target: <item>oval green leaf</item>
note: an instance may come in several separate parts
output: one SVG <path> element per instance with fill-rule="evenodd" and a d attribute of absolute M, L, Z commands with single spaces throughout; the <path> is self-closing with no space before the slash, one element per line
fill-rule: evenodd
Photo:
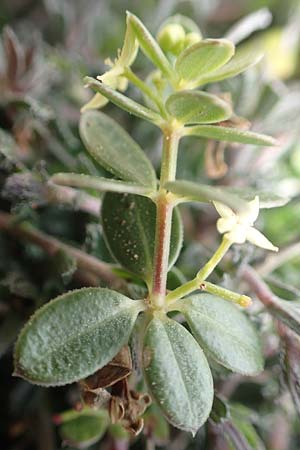
<path fill-rule="evenodd" d="M 148 188 L 156 191 L 156 176 L 153 166 L 137 143 L 112 119 L 101 112 L 90 110 L 81 115 L 80 124 L 80 135 L 89 153 L 94 157 L 97 162 L 114 175 L 124 180 L 134 182 L 142 186 L 150 187 Z"/>
<path fill-rule="evenodd" d="M 171 95 L 167 100 L 166 105 L 168 112 L 180 122 L 184 124 L 209 123 L 213 123 L 226 120 L 232 115 L 232 109 L 228 103 L 216 96 L 205 92 L 193 91 L 186 90 L 188 91 L 182 91 Z"/>
<path fill-rule="evenodd" d="M 199 294 L 184 299 L 177 302 L 176 306 L 184 315 L 190 327 L 193 334 L 206 353 L 212 357 L 219 363 L 227 368 L 239 373 L 251 375 L 257 374 L 263 370 L 263 357 L 260 342 L 257 333 L 246 315 L 233 304 L 221 298 L 208 294 Z"/>
<path fill-rule="evenodd" d="M 15 350 L 15 374 L 33 383 L 47 386 L 62 385 L 77 381 L 90 375 L 108 363 L 128 341 L 132 329 L 138 314 L 143 308 L 143 303 L 139 301 L 134 301 L 112 290 L 100 288 L 83 288 L 60 296 L 46 304 L 35 313 L 20 333 Z"/>
<path fill-rule="evenodd" d="M 61 436 L 64 441 L 64 443 L 79 449 L 86 448 L 97 442 L 104 435 L 109 423 L 108 415 L 105 411 L 97 410 L 99 411 L 85 409 L 85 410 L 79 412 L 72 410 L 66 412 L 59 417 L 63 422 L 59 430 Z"/>
<path fill-rule="evenodd" d="M 197 136 L 221 141 L 234 142 L 246 144 L 269 146 L 273 146 L 276 145 L 276 140 L 272 137 L 257 133 L 249 131 L 241 130 L 229 127 L 218 126 L 214 125 L 198 125 L 185 128 L 184 133 L 187 136 Z"/>
<path fill-rule="evenodd" d="M 203 76 L 210 72 L 219 68 L 229 61 L 229 59 L 234 55 L 235 48 L 232 42 L 226 39 L 206 39 L 195 44 L 188 48 L 180 54 L 176 62 L 175 68 L 179 76 L 186 81 L 196 81 Z"/>
<path fill-rule="evenodd" d="M 153 318 L 147 328 L 144 340 L 143 359 L 145 375 L 150 391 L 169 422 L 176 427 L 194 433 L 205 423 L 211 410 L 213 399 L 213 382 L 208 363 L 201 349 L 190 333 L 181 325 L 165 316 Z"/>
<path fill-rule="evenodd" d="M 287 204 L 290 200 L 290 198 L 281 196 L 273 192 L 265 191 L 260 189 L 244 187 L 224 187 L 224 190 L 229 193 L 237 196 L 248 202 L 252 200 L 257 196 L 259 196 L 259 205 L 260 209 L 268 209 L 283 206 Z"/>
<path fill-rule="evenodd" d="M 107 245 L 115 259 L 126 269 L 140 276 L 150 282 L 152 275 L 154 249 L 155 241 L 156 211 L 155 205 L 149 198 L 128 194 L 122 194 L 108 193 L 104 195 L 101 213 L 103 230 Z M 179 211 L 175 208 L 173 215 L 169 267 L 174 264 L 179 254 L 182 245 L 183 231 Z"/>
<path fill-rule="evenodd" d="M 211 72 L 205 76 L 205 75 L 199 79 L 197 85 L 201 85 L 214 82 L 221 81 L 225 79 L 233 77 L 243 72 L 258 63 L 262 58 L 263 54 L 257 50 L 256 46 L 245 44 L 237 49 L 236 53 L 232 59 L 226 64 L 216 70 Z"/>

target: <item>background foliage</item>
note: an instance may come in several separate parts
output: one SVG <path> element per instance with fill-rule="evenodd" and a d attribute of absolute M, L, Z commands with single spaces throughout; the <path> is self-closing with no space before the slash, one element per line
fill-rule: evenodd
<path fill-rule="evenodd" d="M 297 450 L 300 444 L 299 424 L 300 342 L 295 332 L 299 331 L 300 238 L 299 219 L 300 170 L 299 141 L 300 109 L 299 57 L 300 9 L 297 1 L 229 0 L 98 1 L 22 0 L 4 1 L 0 5 L 1 46 L 0 59 L 0 186 L 1 190 L 0 239 L 0 351 L 1 441 L 5 448 L 54 450 L 61 447 L 61 441 L 82 428 L 87 435 L 76 437 L 88 443 L 102 436 L 105 417 L 83 417 L 78 424 L 76 416 L 63 419 L 62 413 L 78 404 L 79 392 L 75 385 L 58 389 L 42 389 L 12 377 L 12 345 L 20 328 L 34 310 L 51 298 L 77 287 L 112 284 L 117 280 L 105 279 L 105 264 L 91 270 L 83 255 L 90 255 L 105 263 L 112 262 L 97 218 L 98 196 L 91 190 L 88 195 L 69 189 L 49 189 L 45 182 L 53 173 L 70 171 L 103 176 L 105 171 L 88 157 L 78 133 L 79 110 L 91 94 L 83 88 L 82 78 L 87 74 L 97 75 L 105 70 L 104 58 L 114 55 L 121 45 L 125 27 L 125 10 L 129 9 L 140 17 L 154 34 L 164 18 L 179 12 L 191 17 L 198 23 L 204 36 L 217 37 L 225 35 L 234 40 L 255 40 L 267 52 L 264 62 L 239 77 L 220 83 L 220 90 L 230 93 L 236 113 L 252 122 L 254 130 L 270 134 L 280 141 L 279 147 L 261 149 L 251 146 L 236 147 L 193 138 L 186 139 L 180 148 L 178 178 L 231 186 L 250 186 L 276 192 L 292 199 L 286 206 L 262 212 L 259 226 L 282 252 L 268 256 L 251 246 L 235 247 L 214 278 L 225 287 L 259 296 L 249 312 L 263 337 L 266 368 L 260 376 L 247 378 L 216 367 L 214 374 L 218 396 L 209 424 L 192 439 L 190 435 L 169 428 L 153 406 L 146 412 L 144 434 L 130 441 L 127 433 L 114 425 L 93 448 L 123 449 L 159 446 L 170 449 L 242 449 Z M 184 246 L 177 267 L 171 273 L 169 283 L 174 285 L 186 277 L 192 277 L 209 256 L 217 238 L 215 227 L 216 216 L 212 209 L 201 205 L 181 207 L 185 227 Z M 108 104 L 105 112 L 117 119 L 145 150 L 154 165 L 158 165 L 160 144 L 158 131 Z M 267 307 L 251 271 L 235 276 L 237 269 L 242 263 L 252 265 L 276 295 L 292 302 Z M 23 224 L 22 233 L 8 229 L 6 213 L 13 214 L 16 225 Z M 136 297 L 142 288 L 137 280 L 130 279 L 129 288 Z M 146 70 L 146 60 L 139 56 L 136 66 L 142 77 Z M 41 233 L 38 240 L 31 238 L 29 225 Z M 256 16 L 236 25 L 239 20 L 254 12 Z M 138 95 L 131 87 L 130 96 Z M 88 421 L 90 427 L 84 427 L 83 421 Z M 64 426 L 57 426 L 64 419 Z"/>

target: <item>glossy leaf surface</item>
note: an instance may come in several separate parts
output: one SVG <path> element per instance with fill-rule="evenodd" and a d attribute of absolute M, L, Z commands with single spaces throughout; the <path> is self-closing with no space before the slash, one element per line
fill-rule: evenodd
<path fill-rule="evenodd" d="M 180 122 L 184 124 L 207 123 L 213 123 L 228 119 L 231 116 L 232 112 L 230 105 L 223 100 L 216 96 L 205 92 L 193 91 L 186 90 L 171 95 L 167 100 L 166 107 L 171 116 L 175 117 Z"/>
<path fill-rule="evenodd" d="M 194 434 L 204 423 L 207 419 L 211 409 L 213 400 L 213 383 L 211 373 L 206 359 L 201 349 L 190 333 L 181 325 L 165 316 L 153 318 L 147 329 L 144 341 L 143 357 L 145 374 L 151 392 L 167 419 L 176 427 Z"/>
<path fill-rule="evenodd" d="M 119 263 L 127 269 L 147 280 L 151 279 L 155 239 L 155 233 L 156 211 L 155 205 L 149 198 L 126 194 L 116 194 L 108 193 L 103 197 L 102 212 L 102 222 L 104 234 L 109 248 L 112 254 Z M 175 209 L 173 213 L 173 218 L 169 264 L 169 268 L 175 263 L 182 245 L 182 226 L 179 212 Z"/>
<path fill-rule="evenodd" d="M 134 182 L 142 186 L 146 186 L 155 190 L 156 188 L 156 178 L 154 170 L 151 164 L 138 144 L 115 121 L 99 111 L 88 111 L 81 115 L 80 126 L 80 135 L 89 153 L 94 157 L 97 162 L 110 172 L 121 179 Z"/>
<path fill-rule="evenodd" d="M 73 382 L 86 377 L 108 363 L 128 341 L 132 329 L 138 314 L 143 308 L 143 304 L 138 301 L 133 301 L 119 293 L 108 289 L 98 288 L 83 288 L 60 296 L 46 304 L 36 312 L 22 330 L 18 339 L 15 350 L 15 373 L 33 383 L 44 385 L 61 385 Z"/>
<path fill-rule="evenodd" d="M 189 325 L 194 336 L 207 354 L 213 357 L 217 362 L 234 371 L 244 374 L 256 374 L 263 370 L 263 360 L 260 342 L 257 333 L 249 320 L 242 311 L 239 310 L 237 306 L 225 300 L 215 296 L 207 294 L 198 294 L 178 301 L 176 305 L 184 315 Z"/>

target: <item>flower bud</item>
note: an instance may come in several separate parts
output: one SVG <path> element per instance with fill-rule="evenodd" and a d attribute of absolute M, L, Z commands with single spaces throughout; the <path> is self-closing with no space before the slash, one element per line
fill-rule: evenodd
<path fill-rule="evenodd" d="M 171 54 L 177 55 L 181 52 L 184 47 L 186 34 L 183 27 L 179 24 L 173 23 L 169 23 L 162 28 L 159 32 L 157 36 L 158 41 L 160 45 L 164 52 L 169 53 L 173 53 Z"/>
<path fill-rule="evenodd" d="M 191 33 L 187 33 L 185 39 L 184 44 L 184 48 L 187 48 L 194 44 L 199 42 L 201 40 L 201 36 L 200 33 L 194 32 L 189 32 Z"/>

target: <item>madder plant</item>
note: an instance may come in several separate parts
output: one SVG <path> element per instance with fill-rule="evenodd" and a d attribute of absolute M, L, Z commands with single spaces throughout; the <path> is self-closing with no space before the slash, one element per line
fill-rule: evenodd
<path fill-rule="evenodd" d="M 222 141 L 268 146 L 276 145 L 271 137 L 234 127 L 239 122 L 226 95 L 215 95 L 202 89 L 209 84 L 235 76 L 260 61 L 261 55 L 246 45 L 236 48 L 228 39 L 203 39 L 197 26 L 189 19 L 179 16 L 171 17 L 159 30 L 156 41 L 137 17 L 128 12 L 124 45 L 114 62 L 108 61 L 111 68 L 96 79 L 87 76 L 84 83 L 97 93 L 83 108 L 80 123 L 80 134 L 88 152 L 112 177 L 97 177 L 72 173 L 59 173 L 51 177 L 49 183 L 104 192 L 100 215 L 106 243 L 113 257 L 124 269 L 123 273 L 140 280 L 140 297 L 122 282 L 118 290 L 96 287 L 88 287 L 68 292 L 49 302 L 35 313 L 20 333 L 15 350 L 15 374 L 33 383 L 45 386 L 58 386 L 80 381 L 85 404 L 99 408 L 99 417 L 107 407 L 112 421 L 121 423 L 135 434 L 144 426 L 141 417 L 150 401 L 149 395 L 129 390 L 125 382 L 132 369 L 130 347 L 143 374 L 138 391 L 147 389 L 169 422 L 177 428 L 195 433 L 207 420 L 211 411 L 214 397 L 213 380 L 209 362 L 214 361 L 230 370 L 253 376 L 263 370 L 263 359 L 260 341 L 253 325 L 242 310 L 251 303 L 251 298 L 207 281 L 231 246 L 248 241 L 264 249 L 278 251 L 254 226 L 260 207 L 277 205 L 276 195 L 249 190 L 200 184 L 185 180 L 176 180 L 177 157 L 180 140 L 188 136 L 196 136 Z M 217 229 L 223 237 L 216 251 L 193 279 L 180 283 L 179 278 L 171 289 L 167 286 L 168 276 L 181 251 L 183 231 L 179 207 L 184 202 L 212 203 L 219 214 Z M 118 123 L 98 110 L 109 102 L 159 128 L 162 134 L 161 166 L 159 180 L 150 161 L 140 147 Z M 131 68 L 140 49 L 156 68 L 142 81 Z M 144 105 L 122 94 L 129 82 L 138 87 L 144 98 Z M 77 413 L 70 413 L 64 420 L 68 423 Z M 97 440 L 103 433 L 98 428 Z"/>

